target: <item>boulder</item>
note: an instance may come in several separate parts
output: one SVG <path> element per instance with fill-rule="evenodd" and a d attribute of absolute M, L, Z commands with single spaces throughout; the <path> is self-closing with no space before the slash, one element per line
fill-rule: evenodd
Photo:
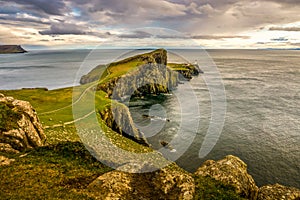
<path fill-rule="evenodd" d="M 291 187 L 287 187 L 279 184 L 274 184 L 276 185 L 268 185 L 264 186 L 259 189 L 258 198 L 258 200 L 300 200 L 300 190 L 296 188 Z"/>
<path fill-rule="evenodd" d="M 257 199 L 258 189 L 251 175 L 247 174 L 247 165 L 241 160 L 237 157 L 230 155 L 223 159 L 218 161 L 209 160 L 203 163 L 203 164 L 195 173 L 196 176 L 208 176 L 213 178 L 224 183 L 233 187 L 236 193 L 245 198 L 250 199 Z"/>
<path fill-rule="evenodd" d="M 29 149 L 41 146 L 44 144 L 46 137 L 43 130 L 42 126 L 38 118 L 37 114 L 29 102 L 14 99 L 13 97 L 6 97 L 2 94 L 0 94 L 0 151 L 8 153 L 15 153 Z"/>
<path fill-rule="evenodd" d="M 127 164 L 120 169 L 113 171 L 109 172 L 99 177 L 91 183 L 88 187 L 88 189 L 97 195 L 101 199 L 142 199 L 146 200 L 159 199 L 187 199 L 185 200 L 193 199 L 195 188 L 194 180 L 191 175 L 178 168 L 175 164 L 171 165 L 155 172 L 147 173 L 142 173 L 144 167 L 147 167 L 147 164 L 142 165 L 138 166 L 141 173 L 130 173 L 122 171 L 122 168 L 129 172 L 131 167 L 134 167 L 136 172 L 136 165 Z"/>

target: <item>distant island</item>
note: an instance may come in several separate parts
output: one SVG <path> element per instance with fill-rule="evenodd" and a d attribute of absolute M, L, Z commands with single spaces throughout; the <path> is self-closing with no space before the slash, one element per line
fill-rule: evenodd
<path fill-rule="evenodd" d="M 18 53 L 26 53 L 27 51 L 23 49 L 20 45 L 0 45 L 0 54 Z"/>

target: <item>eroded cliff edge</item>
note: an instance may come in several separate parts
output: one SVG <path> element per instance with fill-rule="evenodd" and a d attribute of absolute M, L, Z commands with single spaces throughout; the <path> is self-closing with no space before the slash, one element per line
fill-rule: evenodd
<path fill-rule="evenodd" d="M 107 67 L 103 73 L 95 90 L 103 90 L 107 95 L 105 96 L 115 102 L 107 106 L 103 109 L 98 111 L 102 119 L 108 127 L 126 137 L 145 145 L 149 145 L 145 137 L 135 126 L 128 108 L 122 103 L 132 97 L 142 96 L 154 94 L 168 93 L 177 86 L 180 81 L 186 80 L 190 80 L 192 75 L 198 75 L 201 71 L 196 67 L 189 64 L 181 65 L 180 69 L 177 65 L 173 65 L 174 67 L 167 66 L 167 51 L 163 49 L 159 49 L 152 52 L 134 56 L 118 62 L 112 63 Z M 83 76 L 81 82 L 85 83 L 100 77 L 101 75 L 97 75 L 94 73 L 101 70 L 96 68 L 87 75 Z"/>

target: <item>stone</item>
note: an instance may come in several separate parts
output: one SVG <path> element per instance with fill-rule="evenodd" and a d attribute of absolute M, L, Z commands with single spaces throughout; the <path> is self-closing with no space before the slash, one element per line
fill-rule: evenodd
<path fill-rule="evenodd" d="M 203 163 L 203 164 L 195 173 L 196 176 L 208 176 L 215 179 L 215 180 L 223 182 L 224 184 L 232 186 L 235 190 L 236 193 L 245 198 L 249 199 L 253 199 L 253 200 L 257 198 L 258 191 L 258 187 L 256 186 L 255 182 L 252 177 L 252 176 L 247 173 L 247 165 L 241 160 L 237 157 L 230 155 L 223 159 L 218 161 L 209 160 Z"/>
<path fill-rule="evenodd" d="M 11 164 L 11 163 L 15 161 L 15 159 L 10 159 L 4 156 L 1 156 L 0 154 L 0 166 L 7 166 Z"/>
<path fill-rule="evenodd" d="M 267 185 L 260 188 L 259 187 L 258 200 L 300 200 L 300 190 L 296 188 L 284 186 L 279 184 L 274 184 L 276 185 Z"/>
<path fill-rule="evenodd" d="M 14 99 L 13 97 L 5 97 L 2 93 L 0 96 L 0 151 L 8 153 L 15 153 L 29 149 L 35 148 L 43 145 L 46 139 L 43 128 L 40 122 L 36 112 L 33 108 L 29 102 Z"/>
<path fill-rule="evenodd" d="M 195 191 L 195 186 L 193 177 L 189 173 L 185 172 L 178 167 L 174 167 L 175 165 L 171 167 L 169 166 L 155 172 L 145 173 L 130 173 L 118 170 L 112 171 L 104 174 L 99 177 L 91 183 L 88 187 L 89 190 L 96 194 L 99 199 L 142 199 L 146 200 L 159 199 L 181 199 L 188 200 L 193 199 Z M 136 172 L 136 165 L 125 164 L 127 165 L 121 167 L 127 170 L 132 167 L 134 167 Z M 139 166 L 140 168 L 147 167 L 147 164 Z"/>

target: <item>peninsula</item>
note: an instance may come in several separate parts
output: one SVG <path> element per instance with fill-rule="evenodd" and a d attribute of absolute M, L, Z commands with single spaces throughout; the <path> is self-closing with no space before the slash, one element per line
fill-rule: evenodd
<path fill-rule="evenodd" d="M 154 172 L 144 173 L 127 173 L 121 169 L 143 169 L 150 166 L 147 162 L 137 165 L 128 161 L 120 164 L 116 170 L 105 165 L 90 154 L 77 134 L 75 123 L 80 122 L 84 129 L 90 126 L 89 115 L 96 113 L 98 124 L 105 132 L 106 137 L 116 146 L 124 150 L 136 153 L 152 152 L 147 140 L 143 134 L 134 126 L 129 109 L 123 101 L 129 95 L 139 97 L 168 93 L 182 81 L 190 79 L 202 72 L 198 67 L 187 63 L 167 63 L 167 50 L 159 49 L 151 52 L 131 57 L 117 62 L 111 63 L 104 67 L 99 66 L 86 75 L 82 77 L 80 86 L 50 90 L 46 90 L 41 88 L 16 90 L 0 90 L 0 174 L 1 178 L 0 183 L 1 190 L 0 199 L 147 199 L 178 199 L 193 200 L 204 199 L 263 200 L 284 199 L 298 200 L 300 196 L 300 190 L 296 188 L 283 186 L 278 184 L 258 187 L 252 177 L 247 170 L 247 166 L 240 158 L 230 155 L 218 161 L 209 160 L 203 163 L 199 163 L 199 167 L 195 173 L 188 172 L 173 163 Z M 114 151 L 102 151 L 98 152 L 108 160 L 101 160 L 111 162 L 119 158 Z M 78 108 L 77 119 L 74 118 L 72 107 Z M 147 74 L 156 78 L 154 83 Z M 87 132 L 91 137 L 93 132 Z M 91 106 L 92 110 L 85 109 Z"/>
<path fill-rule="evenodd" d="M 25 53 L 28 52 L 19 45 L 0 45 L 0 54 L 4 54 L 17 53 Z"/>

